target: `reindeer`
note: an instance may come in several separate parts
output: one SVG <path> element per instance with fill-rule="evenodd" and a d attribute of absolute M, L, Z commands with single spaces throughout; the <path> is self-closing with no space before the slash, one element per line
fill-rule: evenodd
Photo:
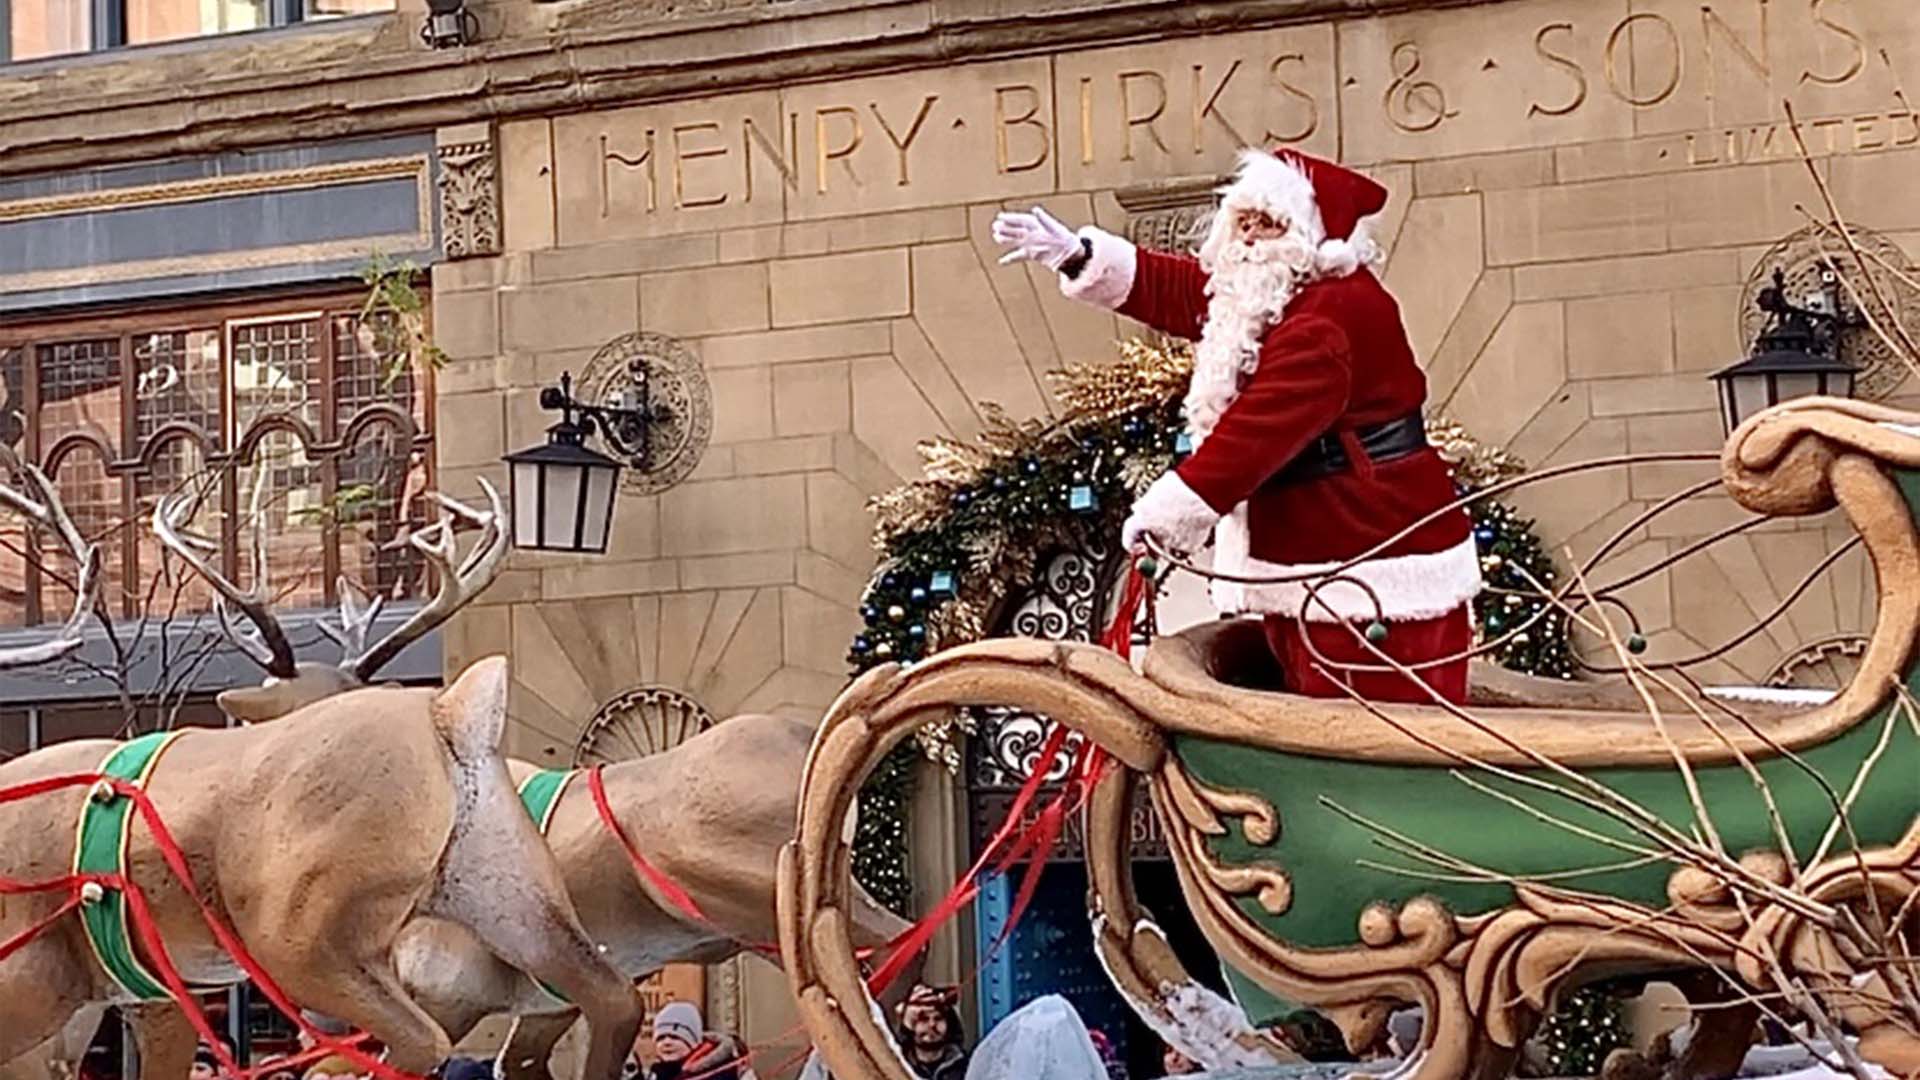
<path fill-rule="evenodd" d="M 640 878 L 618 839 L 599 816 L 584 779 L 569 784 L 553 808 L 546 837 L 567 891 L 592 942 L 623 976 L 638 980 L 673 962 L 716 963 L 776 940 L 776 869 L 779 850 L 794 834 L 802 769 L 817 725 L 775 715 L 738 715 L 662 754 L 608 766 L 602 776 L 612 812 L 652 865 L 689 894 L 706 919 L 693 918 Z M 288 636 L 265 603 L 231 583 L 200 555 L 207 543 L 184 533 L 179 513 L 156 513 L 155 531 L 222 599 L 216 611 L 236 610 L 251 626 L 244 630 L 225 618 L 221 626 L 267 673 L 261 686 L 223 691 L 219 706 L 238 721 L 261 725 L 373 684 L 381 667 L 470 602 L 496 575 L 508 547 L 503 510 L 490 487 L 491 509 L 478 511 L 435 492 L 445 525 L 430 538 L 411 539 L 442 583 L 434 598 L 394 632 L 368 643 L 382 605 L 341 578 L 339 627 L 322 626 L 344 653 L 337 665 L 296 661 Z M 517 1018 L 499 1060 L 505 1075 L 520 1080 L 544 1080 L 553 1047 L 581 1014 L 457 920 L 428 916 L 410 921 L 394 945 L 400 984 L 457 1042 L 489 1015 L 512 1014 Z M 853 921 L 859 946 L 878 947 L 902 934 L 908 925 L 860 892 Z M 452 525 L 465 524 L 482 537 L 458 564 Z M 170 1020 L 163 1013 L 138 1019 L 145 1041 L 163 1041 L 150 1027 Z M 538 770 L 532 763 L 507 761 L 516 785 Z"/>
<path fill-rule="evenodd" d="M 361 687 L 293 709 L 277 724 L 188 732 L 165 744 L 147 775 L 144 791 L 181 848 L 207 901 L 294 1001 L 362 1028 L 386 1045 L 388 1060 L 398 1069 L 426 1073 L 451 1054 L 450 1035 L 405 985 L 398 972 L 397 947 L 409 925 L 426 918 L 460 927 L 483 950 L 553 986 L 578 1005 L 590 1024 L 588 1080 L 617 1080 L 642 1013 L 629 981 L 606 964 L 579 924 L 552 856 L 524 812 L 498 745 L 506 719 L 507 662 L 494 656 L 471 665 L 444 690 Z M 135 994 L 106 970 L 79 916 L 59 914 L 64 895 L 12 897 L 0 909 L 0 942 L 47 921 L 46 928 L 0 962 L 0 1063 L 58 1039 L 78 1015 L 106 1003 L 131 1004 Z M 194 986 L 228 985 L 243 976 L 204 924 L 197 902 L 170 873 L 149 831 L 136 825 L 126 834 L 124 872 L 147 898 L 156 928 L 180 974 Z M 70 788 L 0 806 L 0 873 L 23 879 L 58 878 L 74 866 L 77 822 L 89 798 L 111 806 L 113 792 Z M 100 606 L 100 554 L 76 530 L 51 481 L 37 469 L 11 462 L 40 497 L 36 500 L 0 486 L 0 500 L 50 531 L 73 552 L 79 567 L 74 614 L 52 642 L 0 655 L 0 664 L 41 663 L 80 647 L 85 619 Z M 203 556 L 211 545 L 180 530 L 191 505 L 169 496 L 155 510 L 155 525 L 171 548 L 216 585 L 223 624 L 228 603 L 244 614 L 265 613 L 265 552 L 256 530 L 252 590 L 239 590 L 212 573 Z M 0 789 L 49 777 L 92 773 L 123 744 L 91 739 L 60 744 L 0 764 Z M 185 1076 L 193 1044 L 175 1011 L 149 1006 L 135 1011 L 147 1068 L 158 1078 Z M 454 519 L 449 515 L 410 538 L 429 558 L 452 550 Z M 442 578 L 442 593 L 401 631 L 432 620 L 468 583 L 455 573 Z M 484 547 L 460 569 L 485 578 L 503 543 Z M 285 639 L 263 629 L 260 648 L 290 661 Z M 494 531 L 498 533 L 499 496 L 489 488 Z M 132 957 L 151 970 L 153 960 L 136 943 Z M 301 673 L 288 662 L 275 673 L 296 681 Z"/>

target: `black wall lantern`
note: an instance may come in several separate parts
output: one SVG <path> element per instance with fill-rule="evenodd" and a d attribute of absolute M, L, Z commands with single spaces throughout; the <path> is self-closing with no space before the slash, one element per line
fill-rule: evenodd
<path fill-rule="evenodd" d="M 587 437 L 597 432 L 619 453 L 639 468 L 646 468 L 649 426 L 664 417 L 663 410 L 646 402 L 645 379 L 637 380 L 638 391 L 624 391 L 618 404 L 599 406 L 574 399 L 570 374 L 563 374 L 560 386 L 541 390 L 541 407 L 562 412 L 562 419 L 548 430 L 548 443 L 504 456 L 509 465 L 515 546 L 525 549 L 579 553 L 604 553 L 610 536 L 611 520 L 621 462 L 586 446 Z"/>
<path fill-rule="evenodd" d="M 1780 402 L 1811 395 L 1852 397 L 1857 370 L 1841 358 L 1841 331 L 1865 324 L 1859 314 L 1844 315 L 1837 274 L 1830 265 L 1821 267 L 1821 293 L 1812 299 L 1817 306 L 1800 307 L 1788 299 L 1784 271 L 1775 269 L 1771 286 L 1762 289 L 1755 303 L 1770 316 L 1766 327 L 1755 342 L 1748 358 L 1710 376 L 1718 383 L 1723 422 L 1729 434 L 1749 417 Z"/>
<path fill-rule="evenodd" d="M 421 30 L 422 40 L 432 48 L 454 48 L 474 43 L 479 37 L 478 19 L 465 7 L 464 0 L 428 0 L 429 15 Z"/>

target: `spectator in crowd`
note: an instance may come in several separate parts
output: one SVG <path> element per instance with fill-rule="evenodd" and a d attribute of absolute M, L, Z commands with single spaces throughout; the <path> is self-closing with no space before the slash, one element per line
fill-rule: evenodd
<path fill-rule="evenodd" d="M 341 1055 L 332 1055 L 322 1058 L 308 1068 L 304 1080 L 357 1080 L 361 1075 L 360 1067 L 351 1060 Z"/>
<path fill-rule="evenodd" d="M 1102 1063 L 1109 1080 L 1129 1080 L 1129 1072 L 1125 1061 L 1111 1039 L 1104 1031 L 1097 1029 L 1089 1029 L 1088 1034 Z"/>
<path fill-rule="evenodd" d="M 190 1071 L 190 1080 L 212 1080 L 219 1075 L 219 1064 L 214 1052 L 203 1043 L 195 1051 Z"/>
<path fill-rule="evenodd" d="M 465 1056 L 455 1056 L 447 1060 L 441 1071 L 441 1080 L 494 1080 L 493 1062 Z"/>
<path fill-rule="evenodd" d="M 909 1065 L 919 1080 L 964 1080 L 968 1062 L 959 1015 L 953 1003 L 955 995 L 953 989 L 941 990 L 921 984 L 916 985 L 900 1009 L 898 1041 L 905 1053 Z"/>
<path fill-rule="evenodd" d="M 690 1003 L 675 1001 L 663 1006 L 654 1018 L 652 1029 L 654 1063 L 640 1074 L 648 1080 L 746 1080 L 752 1074 L 745 1070 L 744 1051 L 739 1041 L 728 1036 L 714 1037 L 707 1034 L 699 1008 Z"/>
<path fill-rule="evenodd" d="M 1163 1076 L 1167 1077 L 1182 1076 L 1197 1074 L 1201 1071 L 1199 1064 L 1186 1056 L 1175 1047 L 1169 1045 L 1163 1048 L 1162 1060 Z"/>
<path fill-rule="evenodd" d="M 351 1025 L 311 1012 L 303 1010 L 301 1015 L 306 1025 L 302 1027 L 298 1037 L 299 1046 L 302 1051 L 312 1050 L 316 1044 L 315 1039 L 308 1032 L 305 1026 L 310 1026 L 323 1036 L 338 1037 L 351 1034 L 352 1030 Z"/>
<path fill-rule="evenodd" d="M 261 1080 L 301 1080 L 300 1071 L 296 1068 L 286 1065 L 287 1055 L 272 1055 L 262 1060 L 261 1065 L 265 1071 L 261 1073 Z"/>

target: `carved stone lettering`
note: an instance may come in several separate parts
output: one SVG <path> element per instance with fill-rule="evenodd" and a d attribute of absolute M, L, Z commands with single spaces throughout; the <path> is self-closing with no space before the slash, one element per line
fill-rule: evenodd
<path fill-rule="evenodd" d="M 1920 122 L 1904 99 L 1873 100 L 1862 91 L 1876 44 L 1863 29 L 1884 0 L 1716 0 L 1587 18 L 1559 0 L 1492 5 L 1471 22 L 1427 12 L 1330 25 L 1186 38 L 849 81 L 809 83 L 773 94 L 729 95 L 555 120 L 559 232 L 573 236 L 643 235 L 1130 186 L 1175 176 L 1221 173 L 1246 146 L 1295 145 L 1360 163 L 1502 152 L 1533 147 L 1649 140 L 1655 169 L 1786 161 L 1795 151 L 1774 102 L 1783 87 L 1802 87 L 1803 134 L 1816 155 L 1877 154 L 1920 145 Z M 449 172 L 450 209 L 465 206 L 468 175 Z M 1897 74 L 1913 63 L 1889 44 L 1886 63 Z"/>

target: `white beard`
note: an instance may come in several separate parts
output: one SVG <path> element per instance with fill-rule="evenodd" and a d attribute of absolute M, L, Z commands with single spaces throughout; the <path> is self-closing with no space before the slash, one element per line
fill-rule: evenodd
<path fill-rule="evenodd" d="M 1243 379 L 1255 370 L 1265 333 L 1280 320 L 1300 285 L 1311 278 L 1315 263 L 1315 249 L 1304 237 L 1293 234 L 1249 244 L 1238 241 L 1222 221 L 1217 221 L 1198 254 L 1209 281 L 1210 306 L 1195 353 L 1194 369 L 1183 407 L 1187 429 L 1195 448 L 1202 444 L 1240 392 Z"/>

